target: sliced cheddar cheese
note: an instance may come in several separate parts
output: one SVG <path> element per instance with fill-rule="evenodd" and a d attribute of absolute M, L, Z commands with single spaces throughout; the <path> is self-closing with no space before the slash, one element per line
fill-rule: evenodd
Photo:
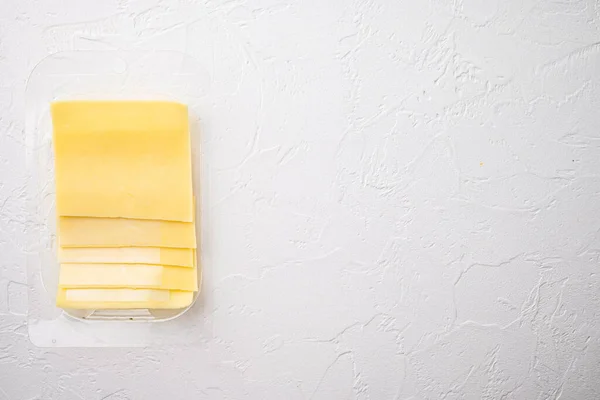
<path fill-rule="evenodd" d="M 58 307 L 76 309 L 178 309 L 187 307 L 192 304 L 194 296 L 192 291 L 178 291 L 147 289 L 117 289 L 95 288 L 71 289 L 59 288 L 58 290 L 56 303 Z"/>
<path fill-rule="evenodd" d="M 65 264 L 60 265 L 59 282 L 59 287 L 64 288 L 137 288 L 162 289 L 194 291 L 198 291 L 198 283 L 197 268 L 191 268 L 155 265 L 143 264 Z"/>
<path fill-rule="evenodd" d="M 152 264 L 172 266 L 194 267 L 195 263 L 195 251 L 191 249 L 165 248 L 159 247 L 132 247 L 110 248 L 84 248 L 68 247 L 59 249 L 59 261 L 62 263 L 89 263 L 128 264 Z"/>
<path fill-rule="evenodd" d="M 181 222 L 115 218 L 59 217 L 58 226 L 60 246 L 65 247 L 162 247 L 185 248 L 196 248 L 196 242 L 195 227 L 193 222 Z"/>
<path fill-rule="evenodd" d="M 55 157 L 56 195 L 57 215 L 62 216 L 99 217 L 114 217 L 193 222 L 193 203 L 191 154 L 187 107 L 179 103 L 154 101 L 67 101 L 52 103 L 51 108 Z"/>

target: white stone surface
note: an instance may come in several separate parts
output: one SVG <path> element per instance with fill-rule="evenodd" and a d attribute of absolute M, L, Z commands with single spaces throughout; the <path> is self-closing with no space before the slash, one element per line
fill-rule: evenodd
<path fill-rule="evenodd" d="M 600 399 L 600 4 L 593 0 L 457 0 L 253 1 L 1 0 L 0 5 L 0 400 L 251 399 L 591 399 Z M 196 316 L 208 322 L 187 347 L 132 349 L 44 349 L 34 347 L 27 338 L 25 252 L 28 218 L 25 207 L 24 87 L 31 69 L 46 55 L 63 49 L 179 49 L 197 58 L 210 70 L 213 98 L 205 116 L 205 147 L 211 165 L 210 234 L 205 247 L 213 263 L 205 266 L 204 309 Z"/>

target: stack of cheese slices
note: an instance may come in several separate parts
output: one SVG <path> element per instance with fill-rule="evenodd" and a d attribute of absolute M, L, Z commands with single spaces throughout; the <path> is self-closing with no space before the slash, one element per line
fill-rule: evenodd
<path fill-rule="evenodd" d="M 165 309 L 183 308 L 191 304 L 198 287 L 198 269 L 196 263 L 196 241 L 190 141 L 187 107 L 179 103 L 151 101 L 68 101 L 52 103 L 51 108 L 55 157 L 57 213 L 60 269 L 57 305 L 63 308 L 90 309 L 129 309 L 142 308 Z"/>

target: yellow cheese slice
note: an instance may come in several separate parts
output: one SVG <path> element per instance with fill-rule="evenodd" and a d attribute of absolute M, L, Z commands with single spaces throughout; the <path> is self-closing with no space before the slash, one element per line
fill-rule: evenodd
<path fill-rule="evenodd" d="M 195 251 L 191 249 L 163 248 L 155 247 L 132 247 L 110 248 L 71 248 L 59 248 L 59 261 L 62 263 L 98 263 L 121 264 L 152 264 L 172 266 L 194 267 L 194 257 Z"/>
<path fill-rule="evenodd" d="M 65 247 L 163 247 L 186 248 L 196 248 L 196 242 L 195 227 L 193 222 L 180 222 L 114 218 L 59 217 L 58 228 L 60 246 Z"/>
<path fill-rule="evenodd" d="M 69 289 L 59 288 L 56 303 L 58 307 L 76 309 L 134 309 L 138 308 L 161 309 L 175 309 L 184 308 L 190 305 L 193 301 L 194 293 L 190 291 L 177 291 L 146 289 L 107 289 L 103 288 Z"/>
<path fill-rule="evenodd" d="M 187 106 L 173 102 L 117 101 L 68 101 L 52 103 L 51 107 L 55 160 L 57 214 L 61 216 L 114 217 L 192 222 L 193 218 L 191 155 Z"/>
<path fill-rule="evenodd" d="M 59 287 L 66 288 L 91 288 L 95 287 L 112 288 L 141 288 L 198 291 L 198 283 L 197 268 L 190 268 L 143 264 L 61 264 L 59 276 Z"/>

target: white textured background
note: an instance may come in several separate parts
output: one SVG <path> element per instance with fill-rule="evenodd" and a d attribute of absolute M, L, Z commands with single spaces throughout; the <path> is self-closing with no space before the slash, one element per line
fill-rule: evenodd
<path fill-rule="evenodd" d="M 170 1 L 64 1 L 0 0 L 0 400 L 251 399 L 599 399 L 600 392 L 600 4 L 594 0 L 278 1 L 274 0 Z M 169 49 L 189 52 L 208 68 L 213 99 L 205 114 L 205 148 L 211 169 L 210 234 L 206 242 L 212 265 L 205 265 L 204 329 L 188 347 L 145 349 L 38 349 L 28 342 L 26 322 L 25 246 L 28 222 L 25 206 L 24 87 L 31 69 L 46 55 L 63 49 Z"/>

